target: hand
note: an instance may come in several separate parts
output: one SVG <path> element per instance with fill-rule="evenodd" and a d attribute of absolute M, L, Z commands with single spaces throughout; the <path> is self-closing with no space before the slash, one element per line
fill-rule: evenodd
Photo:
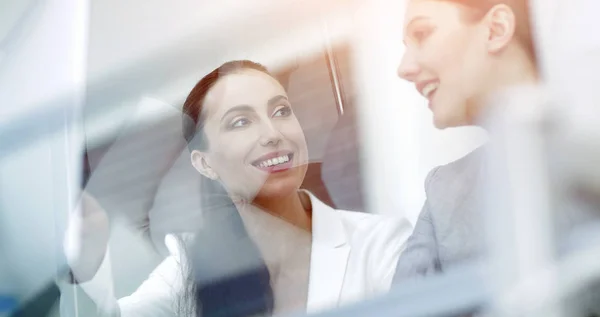
<path fill-rule="evenodd" d="M 103 260 L 106 253 L 109 235 L 109 220 L 106 212 L 92 196 L 83 191 L 81 199 L 76 208 L 69 215 L 69 221 L 63 247 L 69 265 L 75 278 L 79 282 L 84 282 L 92 279 L 98 270 Z"/>

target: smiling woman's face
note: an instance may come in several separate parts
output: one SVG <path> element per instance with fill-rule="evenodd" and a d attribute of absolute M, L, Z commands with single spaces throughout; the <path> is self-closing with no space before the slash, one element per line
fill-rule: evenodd
<path fill-rule="evenodd" d="M 220 78 L 207 94 L 203 104 L 203 109 L 206 113 L 203 131 L 208 145 L 207 150 L 202 152 L 197 150 L 192 151 L 192 163 L 198 171 L 209 178 L 221 181 L 229 193 L 244 199 L 285 197 L 296 192 L 304 179 L 308 158 L 306 142 L 302 129 L 293 112 L 285 91 L 279 82 L 267 74 L 253 69 L 246 69 Z"/>
<path fill-rule="evenodd" d="M 477 22 L 465 22 L 465 10 L 469 9 L 453 2 L 436 0 L 410 0 L 407 8 L 404 40 L 406 45 L 406 51 L 398 70 L 399 76 L 414 83 L 419 91 L 428 101 L 434 116 L 434 123 L 439 129 L 470 124 L 471 115 L 481 98 L 486 92 L 486 81 L 490 74 L 492 59 L 487 48 L 489 33 L 485 26 Z"/>

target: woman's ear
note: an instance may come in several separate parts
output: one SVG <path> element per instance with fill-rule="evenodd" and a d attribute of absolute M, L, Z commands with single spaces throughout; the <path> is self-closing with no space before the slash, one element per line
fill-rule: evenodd
<path fill-rule="evenodd" d="M 489 33 L 487 45 L 488 51 L 491 53 L 498 53 L 507 47 L 511 42 L 515 36 L 516 24 L 516 18 L 512 9 L 508 6 L 504 4 L 498 4 L 489 10 L 485 18 L 486 25 Z"/>
<path fill-rule="evenodd" d="M 219 177 L 210 165 L 208 161 L 207 154 L 203 152 L 196 150 L 191 151 L 191 162 L 194 167 L 199 173 L 208 178 L 214 180 L 218 180 Z"/>

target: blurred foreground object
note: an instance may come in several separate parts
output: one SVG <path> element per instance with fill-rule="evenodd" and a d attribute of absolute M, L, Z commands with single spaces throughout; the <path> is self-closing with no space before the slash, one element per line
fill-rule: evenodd
<path fill-rule="evenodd" d="M 600 266 L 585 255 L 599 246 L 599 232 L 592 233 L 588 228 L 600 225 L 600 192 L 597 186 L 600 174 L 593 162 L 600 162 L 598 133 L 584 123 L 589 117 L 577 124 L 572 110 L 584 105 L 577 102 L 577 98 L 569 100 L 571 107 L 564 107 L 566 100 L 559 98 L 561 91 L 550 90 L 545 86 L 516 88 L 495 97 L 485 124 L 490 132 L 490 145 L 487 149 L 487 172 L 489 181 L 486 185 L 486 217 L 489 242 L 492 250 L 490 257 L 494 277 L 490 284 L 494 292 L 493 310 L 500 316 L 524 314 L 528 316 L 592 316 L 600 311 L 598 303 L 600 292 L 597 285 L 600 280 Z M 583 127 L 589 132 L 581 133 Z"/>
<path fill-rule="evenodd" d="M 92 278 L 100 266 L 106 252 L 109 238 L 109 220 L 106 212 L 94 198 L 84 191 L 80 203 L 74 211 L 70 212 L 67 232 L 65 236 L 64 249 L 68 265 L 72 269 L 75 279 L 79 282 L 84 282 Z"/>

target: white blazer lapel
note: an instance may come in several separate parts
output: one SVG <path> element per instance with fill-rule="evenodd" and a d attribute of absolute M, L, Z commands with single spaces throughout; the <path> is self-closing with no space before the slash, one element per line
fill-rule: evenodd
<path fill-rule="evenodd" d="M 338 304 L 345 277 L 347 263 L 350 250 L 350 246 L 348 242 L 344 226 L 337 211 L 328 206 L 309 193 L 312 205 L 312 221 L 313 237 L 310 266 L 307 312 L 314 312 L 323 308 L 334 307 Z"/>

